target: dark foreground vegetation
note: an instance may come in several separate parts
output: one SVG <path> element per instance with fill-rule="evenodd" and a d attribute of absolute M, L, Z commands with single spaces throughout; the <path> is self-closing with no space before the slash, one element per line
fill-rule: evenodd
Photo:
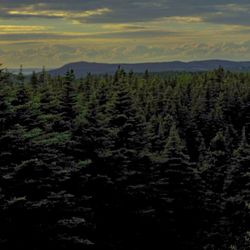
<path fill-rule="evenodd" d="M 3 72 L 0 75 L 0 250 L 22 249 L 31 250 L 59 249 L 137 250 L 141 249 L 200 250 L 250 250 L 250 75 L 241 73 L 229 73 L 220 68 L 214 72 L 191 74 L 150 74 L 138 75 L 118 69 L 114 76 L 88 76 L 83 79 L 75 80 L 73 72 L 68 72 L 65 77 L 50 78 L 45 71 L 38 75 L 34 74 L 28 81 L 21 73 L 15 78 Z"/>

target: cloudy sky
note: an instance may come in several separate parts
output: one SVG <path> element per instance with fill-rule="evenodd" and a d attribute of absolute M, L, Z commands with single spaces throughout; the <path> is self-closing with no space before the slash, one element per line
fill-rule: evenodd
<path fill-rule="evenodd" d="M 6 67 L 17 67 L 22 64 L 26 67 L 57 67 L 69 62 L 78 61 L 113 62 L 135 62 L 180 60 L 185 61 L 216 58 L 238 60 L 250 60 L 250 0 L 244 0 L 150 0 L 68 0 L 0 0 L 0 60 Z"/>

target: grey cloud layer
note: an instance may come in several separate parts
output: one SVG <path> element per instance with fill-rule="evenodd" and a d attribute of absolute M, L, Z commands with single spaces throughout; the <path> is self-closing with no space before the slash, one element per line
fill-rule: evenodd
<path fill-rule="evenodd" d="M 232 24 L 249 25 L 250 23 L 250 7 L 249 0 L 197 0 L 138 0 L 134 1 L 130 0 L 93 0 L 89 1 L 75 0 L 68 1 L 68 0 L 33 1 L 27 0 L 22 1 L 18 0 L 8 1 L 10 0 L 0 0 L 0 16 L 7 18 L 26 18 L 31 17 L 28 15 L 8 14 L 8 10 L 15 10 L 19 8 L 32 7 L 37 11 L 42 11 L 46 10 L 55 11 L 69 11 L 73 12 L 78 11 L 94 10 L 98 9 L 107 8 L 111 10 L 111 12 L 105 12 L 101 15 L 92 15 L 88 17 L 74 18 L 81 22 L 100 23 L 112 23 L 148 21 L 164 17 L 179 16 L 202 16 L 205 22 Z M 60 17 L 52 17 L 45 14 L 41 13 L 40 17 L 48 18 L 62 18 Z"/>

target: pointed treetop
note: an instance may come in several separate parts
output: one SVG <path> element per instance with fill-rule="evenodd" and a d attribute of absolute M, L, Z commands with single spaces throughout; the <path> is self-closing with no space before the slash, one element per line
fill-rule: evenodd
<path fill-rule="evenodd" d="M 181 140 L 175 123 L 174 122 L 170 129 L 169 136 L 167 140 L 167 141 L 166 145 L 165 150 L 171 148 L 182 148 L 183 146 L 181 142 Z"/>
<path fill-rule="evenodd" d="M 65 79 L 67 83 L 70 82 L 74 81 L 75 80 L 75 76 L 74 71 L 75 70 L 71 69 L 67 71 L 65 75 Z"/>
<path fill-rule="evenodd" d="M 24 80 L 25 78 L 23 74 L 23 67 L 24 66 L 20 65 L 20 69 L 18 74 L 17 79 L 20 84 L 24 84 Z"/>
<path fill-rule="evenodd" d="M 169 158 L 175 157 L 179 158 L 179 157 L 186 160 L 189 160 L 189 158 L 187 154 L 186 155 L 186 150 L 184 145 L 181 139 L 177 128 L 175 123 L 174 122 L 170 130 L 163 153 L 164 158 L 168 159 Z"/>
<path fill-rule="evenodd" d="M 219 131 L 216 135 L 212 140 L 210 145 L 210 149 L 213 151 L 226 151 L 227 148 L 226 145 L 225 137 L 223 131 Z"/>
<path fill-rule="evenodd" d="M 144 74 L 144 78 L 147 82 L 149 78 L 149 71 L 147 69 Z"/>
<path fill-rule="evenodd" d="M 32 72 L 31 81 L 30 79 L 31 85 L 34 87 L 32 88 L 36 88 L 38 84 L 38 79 L 37 75 L 35 71 Z"/>

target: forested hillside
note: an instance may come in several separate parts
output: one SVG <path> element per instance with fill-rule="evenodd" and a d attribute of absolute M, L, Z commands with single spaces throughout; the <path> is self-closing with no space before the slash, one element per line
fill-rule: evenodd
<path fill-rule="evenodd" d="M 70 71 L 63 77 L 52 78 L 44 71 L 40 74 L 34 74 L 28 81 L 21 73 L 15 78 L 2 71 L 0 75 L 0 249 L 25 249 L 29 250 L 62 249 L 135 250 L 143 249 L 200 250 L 246 250 L 250 248 L 250 74 L 246 73 L 231 73 L 220 68 L 212 72 L 203 73 L 153 74 L 142 74 L 126 73 L 120 67 L 114 75 L 95 76 L 90 74 L 84 79 L 75 79 L 74 72 Z"/>

